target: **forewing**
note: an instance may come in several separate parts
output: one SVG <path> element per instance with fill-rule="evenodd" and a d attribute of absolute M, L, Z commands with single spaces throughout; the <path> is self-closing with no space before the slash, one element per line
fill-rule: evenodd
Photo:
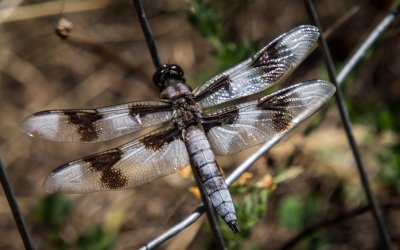
<path fill-rule="evenodd" d="M 55 169 L 47 178 L 44 183 L 44 189 L 48 192 L 53 192 L 58 191 L 66 193 L 83 193 L 107 190 L 117 190 L 129 188 L 147 183 L 159 178 L 176 172 L 176 169 L 180 169 L 186 167 L 189 163 L 188 154 L 184 143 L 181 137 L 181 131 L 172 126 L 165 129 L 161 129 L 137 139 L 132 142 L 116 148 L 89 156 L 82 159 L 65 164 Z"/>
<path fill-rule="evenodd" d="M 36 113 L 25 119 L 21 126 L 21 131 L 31 136 L 37 136 L 48 140 L 62 142 L 97 142 L 109 140 L 141 129 L 168 121 L 172 115 L 172 107 L 169 101 L 160 100 L 156 101 L 143 101 L 135 102 L 95 109 L 75 110 L 60 110 L 44 111 Z"/>
<path fill-rule="evenodd" d="M 210 112 L 203 116 L 203 126 L 211 146 L 214 152 L 219 155 L 225 155 L 235 153 L 255 145 L 271 140 L 294 125 L 301 122 L 319 109 L 335 92 L 335 88 L 331 83 L 320 80 L 312 80 L 297 84 L 281 90 L 255 101 L 234 106 L 225 109 L 219 112 Z"/>
<path fill-rule="evenodd" d="M 195 99 L 203 107 L 208 107 L 245 96 L 253 94 L 270 87 L 283 78 L 301 63 L 304 58 L 308 55 L 312 47 L 319 37 L 319 32 L 316 27 L 308 25 L 303 25 L 295 28 L 277 38 L 262 49 L 252 57 L 216 76 L 194 90 Z"/>

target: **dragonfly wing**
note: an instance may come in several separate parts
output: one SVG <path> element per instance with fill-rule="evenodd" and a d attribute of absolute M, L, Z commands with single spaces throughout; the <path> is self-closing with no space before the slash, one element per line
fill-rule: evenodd
<path fill-rule="evenodd" d="M 174 173 L 179 169 L 186 167 L 189 163 L 189 159 L 185 144 L 182 139 L 181 132 L 173 126 L 168 126 L 141 137 L 129 143 L 113 149 L 92 155 L 63 165 L 55 169 L 47 178 L 44 183 L 44 189 L 49 192 L 60 191 L 66 193 L 83 193 L 107 190 L 115 190 L 124 189 L 144 184 L 152 181 L 158 178 Z"/>
<path fill-rule="evenodd" d="M 157 101 L 142 101 L 95 109 L 91 109 L 77 110 L 78 109 L 44 111 L 33 114 L 24 121 L 21 126 L 21 131 L 33 137 L 37 136 L 48 140 L 62 142 L 98 142 L 105 141 L 148 127 L 166 122 L 172 117 L 172 106 L 170 102 L 165 100 L 159 100 Z"/>
<path fill-rule="evenodd" d="M 258 100 L 229 107 L 219 111 L 209 112 L 203 116 L 203 126 L 213 151 L 218 155 L 224 155 L 236 153 L 245 149 L 271 140 L 295 125 L 301 122 L 319 109 L 335 92 L 335 88 L 331 83 L 320 80 L 312 80 L 304 82 L 285 88 Z"/>
<path fill-rule="evenodd" d="M 287 75 L 302 62 L 305 57 L 310 53 L 311 49 L 319 37 L 319 32 L 316 27 L 308 25 L 299 26 L 280 36 L 263 48 L 252 57 L 216 76 L 197 88 L 193 91 L 196 100 L 201 107 L 208 107 L 249 95 L 259 92 L 272 86 Z"/>

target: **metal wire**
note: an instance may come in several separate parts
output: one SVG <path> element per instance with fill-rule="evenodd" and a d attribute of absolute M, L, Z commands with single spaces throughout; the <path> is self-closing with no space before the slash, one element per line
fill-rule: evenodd
<path fill-rule="evenodd" d="M 140 24 L 148 46 L 149 51 L 151 55 L 154 67 L 157 69 L 161 67 L 161 63 L 157 49 L 151 30 L 149 26 L 148 20 L 146 16 L 144 11 L 143 6 L 140 0 L 133 0 L 133 3 L 135 7 L 135 10 L 138 16 L 139 22 Z"/>
<path fill-rule="evenodd" d="M 400 11 L 400 3 L 395 8 L 386 15 L 383 19 L 372 31 L 367 37 L 361 45 L 359 46 L 354 54 L 348 61 L 341 70 L 337 76 L 337 82 L 340 86 L 344 81 L 347 75 L 349 75 L 352 70 L 361 60 L 365 55 L 369 49 L 372 45 L 383 33 L 393 22 Z"/>
<path fill-rule="evenodd" d="M 395 10 L 388 13 L 382 21 L 375 27 L 366 40 L 362 42 L 362 43 L 355 52 L 345 64 L 339 73 L 336 81 L 340 87 L 352 71 L 362 59 L 365 54 L 380 37 L 389 27 L 393 22 L 399 13 L 399 6 L 397 6 Z M 144 245 L 144 246 L 139 249 L 144 250 L 153 249 L 174 236 L 195 222 L 205 210 L 204 205 L 202 204 L 195 209 L 193 213 L 188 216 L 180 222 Z M 294 126 L 271 141 L 265 143 L 253 154 L 242 163 L 225 179 L 228 186 L 232 185 L 241 175 L 245 172 L 261 157 L 277 143 L 291 132 L 297 126 Z"/>
<path fill-rule="evenodd" d="M 11 210 L 18 229 L 26 249 L 34 249 L 34 246 L 27 229 L 21 212 L 20 211 L 19 207 L 17 202 L 11 185 L 8 179 L 6 171 L 2 162 L 0 158 L 0 180 L 9 205 Z"/>
<path fill-rule="evenodd" d="M 341 89 L 339 89 L 332 57 L 325 38 L 321 34 L 319 41 L 323 53 L 323 57 L 326 65 L 330 80 L 336 87 L 335 98 L 336 104 L 339 111 L 342 123 L 352 152 L 355 160 L 361 182 L 370 207 L 374 219 L 381 237 L 387 249 L 393 249 L 389 233 L 384 220 L 381 210 L 371 189 L 366 171 L 359 151 L 353 135 L 351 123 L 344 100 Z M 312 23 L 319 28 L 320 32 L 323 33 L 315 7 L 312 0 L 304 0 L 308 15 Z"/>

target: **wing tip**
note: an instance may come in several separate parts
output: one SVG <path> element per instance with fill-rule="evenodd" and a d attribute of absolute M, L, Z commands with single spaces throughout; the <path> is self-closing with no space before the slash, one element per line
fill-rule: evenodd
<path fill-rule="evenodd" d="M 44 111 L 40 111 L 33 114 L 24 119 L 20 125 L 19 129 L 21 133 L 28 135 L 30 137 L 37 137 L 35 136 L 41 137 L 40 132 L 44 128 L 40 126 L 41 122 L 41 117 L 43 116 L 47 116 L 51 114 L 51 111 L 47 110 Z"/>
<path fill-rule="evenodd" d="M 71 186 L 67 180 L 65 180 L 65 172 L 61 171 L 65 169 L 70 166 L 72 165 L 68 163 L 65 163 L 54 169 L 46 178 L 43 183 L 42 187 L 46 193 L 53 193 L 58 192 L 67 193 L 72 191 L 73 190 L 69 190 Z"/>
<path fill-rule="evenodd" d="M 301 32 L 305 35 L 307 34 L 308 35 L 312 34 L 314 39 L 317 40 L 320 34 L 320 31 L 316 26 L 308 24 L 303 24 L 301 25 L 295 26 L 295 27 L 284 33 L 280 36 L 278 38 L 284 37 L 290 34 Z"/>
<path fill-rule="evenodd" d="M 293 29 L 305 29 L 310 31 L 317 32 L 319 33 L 319 29 L 316 26 L 308 24 L 304 24 L 297 26 Z"/>
<path fill-rule="evenodd" d="M 59 180 L 60 178 L 56 176 L 59 172 L 69 166 L 68 162 L 67 164 L 63 164 L 56 168 L 47 176 L 42 185 L 43 190 L 47 193 L 64 192 L 62 189 L 63 185 L 66 185 L 65 181 L 64 183 Z"/>
<path fill-rule="evenodd" d="M 42 185 L 42 189 L 47 193 L 51 194 L 52 193 L 61 193 L 68 194 L 81 193 L 76 190 L 77 186 L 70 183 L 66 180 L 61 180 L 54 175 L 53 171 L 49 176 L 47 176 Z"/>
<path fill-rule="evenodd" d="M 330 82 L 329 81 L 317 79 L 318 80 L 313 80 L 319 84 L 325 85 L 323 86 L 326 87 L 327 91 L 327 93 L 330 97 L 333 96 L 336 91 L 336 86 Z"/>
<path fill-rule="evenodd" d="M 36 137 L 39 138 L 51 141 L 60 142 L 71 142 L 66 138 L 57 138 L 61 136 L 59 136 L 58 126 L 60 125 L 61 120 L 60 122 L 59 118 L 50 111 L 40 111 L 29 116 L 23 120 L 19 127 L 20 132 L 27 135 L 32 138 Z"/>
<path fill-rule="evenodd" d="M 53 176 L 53 174 L 50 174 L 44 181 L 42 185 L 43 190 L 47 193 L 54 193 L 60 191 L 60 186 L 57 182 Z"/>
<path fill-rule="evenodd" d="M 35 130 L 33 125 L 33 121 L 34 115 L 32 115 L 23 120 L 23 121 L 20 125 L 19 129 L 21 133 L 28 135 L 30 137 L 35 137 L 36 135 Z"/>

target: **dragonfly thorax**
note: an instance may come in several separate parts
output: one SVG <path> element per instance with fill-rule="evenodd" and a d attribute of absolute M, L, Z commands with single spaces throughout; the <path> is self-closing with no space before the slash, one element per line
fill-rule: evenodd
<path fill-rule="evenodd" d="M 201 110 L 194 104 L 192 94 L 190 93 L 191 94 L 182 95 L 178 97 L 173 99 L 174 115 L 175 124 L 181 129 L 183 129 L 195 124 L 198 124 L 201 120 Z"/>
<path fill-rule="evenodd" d="M 185 83 L 185 79 L 183 77 L 183 71 L 178 65 L 170 64 L 165 64 L 167 65 L 162 65 L 160 69 L 156 72 L 153 79 L 156 84 L 162 89 L 160 96 L 163 99 L 170 99 L 173 104 L 173 118 L 174 122 L 180 130 L 187 128 L 192 125 L 200 123 L 201 119 L 201 110 L 195 105 L 194 98 L 191 88 Z"/>
<path fill-rule="evenodd" d="M 160 96 L 163 99 L 175 99 L 181 96 L 192 96 L 192 93 L 190 88 L 182 81 L 174 79 L 169 79 L 168 82 L 168 84 L 161 93 Z"/>

